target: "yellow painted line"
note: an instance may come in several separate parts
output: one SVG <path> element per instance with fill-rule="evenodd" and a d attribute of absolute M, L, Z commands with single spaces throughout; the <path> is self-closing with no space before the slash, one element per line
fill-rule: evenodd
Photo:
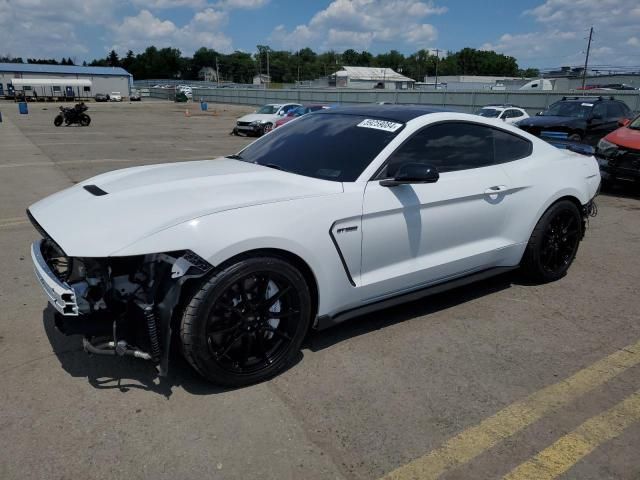
<path fill-rule="evenodd" d="M 546 387 L 517 402 L 512 404 L 478 424 L 463 431 L 450 439 L 438 448 L 387 474 L 384 478 L 389 480 L 434 479 L 451 469 L 463 465 L 505 439 L 520 431 L 546 415 L 564 406 L 593 389 L 605 383 L 630 368 L 640 363 L 640 341 L 634 344 L 617 351 L 558 383 Z"/>
<path fill-rule="evenodd" d="M 640 421 L 640 391 L 638 391 L 609 410 L 597 416 L 591 418 L 525 463 L 521 464 L 504 477 L 505 480 L 553 480 L 567 471 L 580 460 L 602 444 L 620 435 L 623 431 L 634 423 Z"/>

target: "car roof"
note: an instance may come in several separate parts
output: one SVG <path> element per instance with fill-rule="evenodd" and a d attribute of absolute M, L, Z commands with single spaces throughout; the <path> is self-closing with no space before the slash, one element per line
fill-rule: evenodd
<path fill-rule="evenodd" d="M 511 109 L 509 108 L 518 109 L 522 109 L 522 107 L 514 105 L 508 104 L 495 104 L 493 105 L 486 105 L 481 108 L 484 109 Z"/>
<path fill-rule="evenodd" d="M 451 110 L 437 108 L 420 105 L 390 105 L 366 104 L 364 105 L 344 106 L 328 109 L 323 109 L 313 114 L 316 115 L 333 115 L 337 114 L 375 117 L 405 123 L 413 119 L 427 114 L 451 111 Z"/>
<path fill-rule="evenodd" d="M 585 101 L 593 103 L 600 101 L 615 101 L 615 99 L 611 97 L 595 96 L 566 96 L 568 97 L 563 97 L 558 101 L 573 102 L 585 102 Z"/>

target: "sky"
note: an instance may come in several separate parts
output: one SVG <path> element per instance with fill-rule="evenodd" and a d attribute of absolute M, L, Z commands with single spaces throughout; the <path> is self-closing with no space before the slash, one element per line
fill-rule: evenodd
<path fill-rule="evenodd" d="M 294 51 L 305 46 L 320 52 L 331 49 L 340 52 L 350 48 L 378 53 L 394 49 L 409 54 L 422 48 L 454 51 L 466 47 L 493 50 L 516 57 L 521 67 L 545 68 L 583 64 L 589 27 L 595 27 L 590 65 L 640 66 L 640 0 L 281 0 L 0 0 L 0 55 L 45 58 L 73 57 L 77 63 L 103 57 L 113 48 L 122 56 L 130 49 L 138 53 L 149 45 L 178 47 L 185 56 L 204 46 L 226 53 L 236 50 L 254 52 L 258 44 Z"/>

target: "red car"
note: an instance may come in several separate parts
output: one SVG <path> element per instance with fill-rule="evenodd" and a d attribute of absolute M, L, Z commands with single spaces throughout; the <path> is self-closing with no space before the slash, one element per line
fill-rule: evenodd
<path fill-rule="evenodd" d="M 274 128 L 281 126 L 290 121 L 296 118 L 311 112 L 330 108 L 325 105 L 307 105 L 296 108 L 292 110 L 285 116 L 277 121 Z"/>
<path fill-rule="evenodd" d="M 621 127 L 605 136 L 598 144 L 596 150 L 596 157 L 600 166 L 602 180 L 603 184 L 612 183 L 619 181 L 630 181 L 640 184 L 640 115 L 632 120 L 627 119 L 620 121 Z"/>

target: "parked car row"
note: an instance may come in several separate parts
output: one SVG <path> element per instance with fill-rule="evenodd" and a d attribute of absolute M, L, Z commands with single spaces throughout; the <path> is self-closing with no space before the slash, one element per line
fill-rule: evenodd
<path fill-rule="evenodd" d="M 479 116 L 497 119 L 513 125 L 558 147 L 597 156 L 602 172 L 603 181 L 607 183 L 618 181 L 640 181 L 640 118 L 631 121 L 632 112 L 625 103 L 611 97 L 595 96 L 576 96 L 563 98 L 531 118 L 524 108 L 511 104 L 496 104 L 486 105 L 476 112 Z M 301 105 L 294 103 L 285 104 L 267 104 L 252 113 L 238 119 L 231 134 L 238 135 L 261 136 L 299 117 L 312 112 L 330 108 L 326 105 Z"/>
<path fill-rule="evenodd" d="M 514 122 L 516 126 L 529 133 L 546 140 L 555 145 L 596 155 L 601 171 L 602 181 L 605 186 L 617 182 L 624 181 L 640 182 L 640 116 L 631 121 L 633 114 L 626 104 L 612 97 L 598 96 L 577 96 L 573 97 L 564 97 L 533 117 L 525 117 Z"/>
<path fill-rule="evenodd" d="M 99 93 L 95 95 L 94 100 L 97 102 L 123 102 L 123 97 L 121 92 L 112 92 L 109 94 Z M 135 89 L 132 89 L 129 96 L 129 101 L 141 101 L 141 95 L 139 91 Z"/>

